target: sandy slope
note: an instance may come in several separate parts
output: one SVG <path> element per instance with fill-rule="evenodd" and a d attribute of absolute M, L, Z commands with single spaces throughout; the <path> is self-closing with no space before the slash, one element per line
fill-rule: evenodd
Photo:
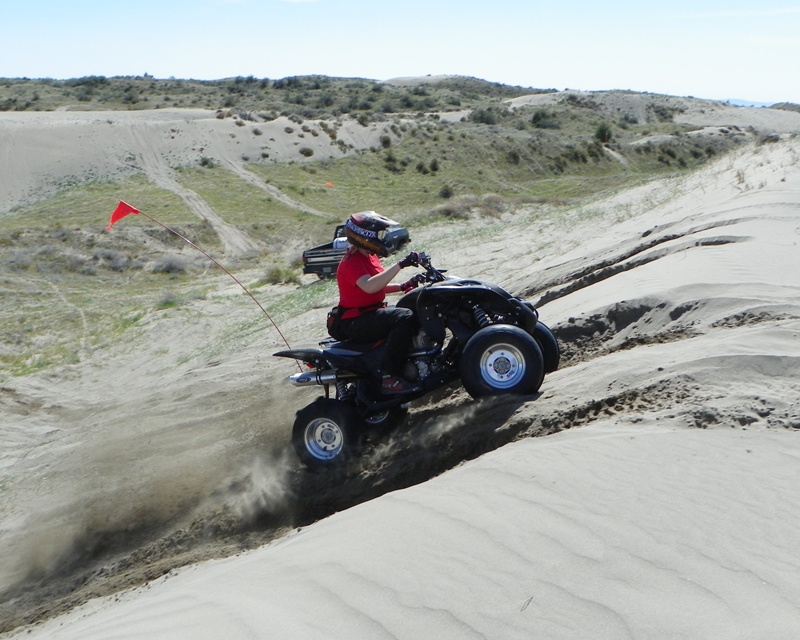
<path fill-rule="evenodd" d="M 536 301 L 565 346 L 565 367 L 549 377 L 536 400 L 472 403 L 461 391 L 413 409 L 411 430 L 375 451 L 360 475 L 332 486 L 296 483 L 292 457 L 282 457 L 293 410 L 314 395 L 278 382 L 292 371 L 267 356 L 279 344 L 272 338 L 180 364 L 157 353 L 167 345 L 201 348 L 210 335 L 253 312 L 223 294 L 203 303 L 210 309 L 190 323 L 152 322 L 138 346 L 77 370 L 17 381 L 3 397 L 3 416 L 12 416 L 2 448 L 2 540 L 4 585 L 37 569 L 52 577 L 54 600 L 68 589 L 104 595 L 126 571 L 131 583 L 158 575 L 149 563 L 161 552 L 169 561 L 191 540 L 211 546 L 229 518 L 272 517 L 276 527 L 309 522 L 320 502 L 342 505 L 377 498 L 298 529 L 261 548 L 223 560 L 191 566 L 120 595 L 93 600 L 79 609 L 11 637 L 78 639 L 127 637 L 450 638 L 794 638 L 800 625 L 800 519 L 797 465 L 800 453 L 800 140 L 747 148 L 688 177 L 652 183 L 579 208 L 495 222 L 483 242 L 454 254 L 439 230 L 414 239 L 457 274 L 491 278 Z M 311 310 L 286 328 L 292 344 L 308 341 L 325 310 Z M 381 492 L 437 472 L 437 460 L 474 457 L 489 452 L 425 483 L 377 497 Z M 60 581 L 59 563 L 78 561 L 95 567 L 72 584 Z M 161 545 L 130 547 L 171 533 Z M 40 607 L 49 593 L 33 590 Z M 38 604 L 12 591 L 26 607 Z M 97 545 L 117 553 L 104 557 Z"/>
<path fill-rule="evenodd" d="M 800 584 L 795 551 L 800 533 L 795 469 L 800 455 L 799 435 L 781 430 L 718 428 L 688 431 L 684 425 L 648 419 L 636 423 L 604 420 L 582 429 L 513 444 L 418 487 L 393 494 L 338 515 L 262 549 L 233 558 L 187 569 L 114 599 L 96 601 L 23 637 L 100 639 L 125 638 L 522 638 L 794 638 L 800 622 Z"/>
<path fill-rule="evenodd" d="M 299 162 L 342 157 L 348 153 L 378 144 L 380 136 L 393 134 L 387 126 L 375 125 L 363 126 L 351 120 L 320 126 L 319 122 L 308 121 L 300 125 L 285 117 L 258 123 L 227 116 L 221 119 L 219 111 L 180 109 L 145 111 L 73 112 L 0 112 L 0 214 L 30 200 L 48 196 L 67 185 L 88 181 L 110 179 L 143 172 L 159 186 L 177 193 L 198 216 L 211 224 L 223 239 L 227 255 L 233 257 L 252 253 L 256 247 L 241 231 L 226 224 L 198 195 L 183 187 L 172 177 L 172 167 L 197 164 L 203 157 L 213 159 L 288 205 L 317 215 L 328 215 L 296 201 L 247 171 L 245 165 L 250 161 Z M 300 149 L 311 149 L 311 155 L 302 154 Z"/>

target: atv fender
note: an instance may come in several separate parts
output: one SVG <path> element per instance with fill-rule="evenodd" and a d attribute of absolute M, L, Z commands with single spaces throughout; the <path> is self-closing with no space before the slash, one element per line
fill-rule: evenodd
<path fill-rule="evenodd" d="M 327 366 L 327 361 L 320 348 L 310 348 L 306 349 L 294 349 L 279 351 L 272 355 L 278 357 L 283 357 L 301 361 L 317 368 L 321 368 Z"/>

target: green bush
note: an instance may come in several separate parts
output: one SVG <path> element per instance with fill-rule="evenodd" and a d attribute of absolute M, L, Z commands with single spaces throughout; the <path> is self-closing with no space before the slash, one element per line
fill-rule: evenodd
<path fill-rule="evenodd" d="M 498 120 L 496 113 L 489 109 L 475 109 L 470 115 L 469 120 L 482 124 L 492 125 L 497 124 Z"/>
<path fill-rule="evenodd" d="M 296 268 L 289 267 L 278 265 L 271 265 L 262 278 L 257 281 L 256 286 L 262 286 L 266 284 L 276 285 L 279 284 L 300 284 L 300 276 Z"/>
<path fill-rule="evenodd" d="M 610 125 L 605 122 L 601 122 L 597 127 L 595 131 L 594 137 L 599 141 L 604 144 L 610 142 L 613 136 L 613 133 Z"/>
<path fill-rule="evenodd" d="M 558 129 L 562 126 L 559 123 L 555 114 L 543 109 L 544 110 L 539 110 L 534 113 L 531 119 L 531 123 L 535 128 L 544 129 Z"/>

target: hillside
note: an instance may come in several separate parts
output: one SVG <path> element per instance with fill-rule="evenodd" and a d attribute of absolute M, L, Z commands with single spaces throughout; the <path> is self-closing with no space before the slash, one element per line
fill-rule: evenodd
<path fill-rule="evenodd" d="M 141 636 L 154 619 L 151 599 L 137 610 L 144 588 L 114 595 L 150 581 L 166 611 L 149 637 L 180 637 L 211 608 L 227 628 L 265 629 L 267 609 L 277 634 L 309 638 L 308 607 L 293 598 L 299 588 L 348 635 L 368 634 L 372 620 L 397 637 L 413 612 L 444 637 L 546 634 L 575 639 L 588 628 L 646 638 L 649 623 L 677 632 L 725 622 L 731 610 L 744 612 L 730 628 L 797 629 L 800 586 L 784 552 L 800 540 L 796 519 L 776 501 L 796 502 L 797 350 L 796 242 L 800 114 L 786 110 L 738 108 L 684 98 L 622 93 L 532 93 L 500 88 L 464 110 L 371 117 L 245 119 L 234 107 L 88 112 L 0 112 L 3 184 L 0 241 L 3 330 L 0 346 L 0 409 L 5 427 L 0 470 L 1 543 L 13 560 L 0 567 L 0 630 L 51 617 L 103 595 L 75 618 L 54 620 L 30 637 L 101 637 L 118 613 Z M 292 415 L 314 395 L 287 385 L 290 363 L 271 357 L 283 340 L 228 277 L 168 233 L 133 215 L 107 233 L 108 215 L 121 198 L 183 231 L 230 266 L 264 304 L 292 345 L 313 344 L 336 292 L 332 283 L 298 276 L 294 261 L 303 246 L 324 238 L 349 210 L 374 208 L 399 218 L 411 229 L 413 248 L 427 250 L 452 273 L 494 280 L 537 303 L 564 346 L 564 363 L 536 398 L 474 403 L 457 387 L 412 407 L 410 427 L 336 481 L 304 475 L 286 448 Z M 277 544 L 174 575 L 175 567 L 249 551 L 277 539 Z M 338 611 L 336 593 L 350 604 L 350 617 Z M 178 601 L 193 615 L 174 617 Z M 390 556 L 397 571 L 382 571 Z"/>
<path fill-rule="evenodd" d="M 0 112 L 0 174 L 0 262 L 6 265 L 7 323 L 0 346 L 1 369 L 14 375 L 80 360 L 111 335 L 120 335 L 152 311 L 206 296 L 207 261 L 164 231 L 131 219 L 110 234 L 103 230 L 110 211 L 121 198 L 188 235 L 257 285 L 301 282 L 298 261 L 303 248 L 329 240 L 333 226 L 353 211 L 375 208 L 417 229 L 444 220 L 496 215 L 526 207 L 578 202 L 662 175 L 691 170 L 747 142 L 777 139 L 800 130 L 800 113 L 786 110 L 743 108 L 693 99 L 622 92 L 547 92 L 499 85 L 469 78 L 429 78 L 382 83 L 366 80 L 311 77 L 262 82 L 242 78 L 212 83 L 129 78 L 85 78 L 72 81 L 8 81 L 0 85 L 1 100 L 26 109 Z M 85 330 L 73 322 L 75 310 L 90 292 L 99 301 Z M 326 109 L 309 107 L 324 94 L 332 98 Z M 139 98 L 134 102 L 121 99 L 133 86 Z M 166 93 L 179 97 L 164 104 L 154 101 Z M 101 297 L 112 290 L 123 297 L 112 302 Z"/>

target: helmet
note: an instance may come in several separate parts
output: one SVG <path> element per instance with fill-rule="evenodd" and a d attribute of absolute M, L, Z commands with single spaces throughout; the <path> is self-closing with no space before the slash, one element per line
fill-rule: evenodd
<path fill-rule="evenodd" d="M 390 244 L 385 241 L 386 229 L 391 226 L 397 226 L 399 223 L 373 211 L 366 211 L 353 214 L 348 219 L 345 226 L 345 234 L 349 242 L 356 247 L 364 249 L 385 258 L 389 255 Z"/>

